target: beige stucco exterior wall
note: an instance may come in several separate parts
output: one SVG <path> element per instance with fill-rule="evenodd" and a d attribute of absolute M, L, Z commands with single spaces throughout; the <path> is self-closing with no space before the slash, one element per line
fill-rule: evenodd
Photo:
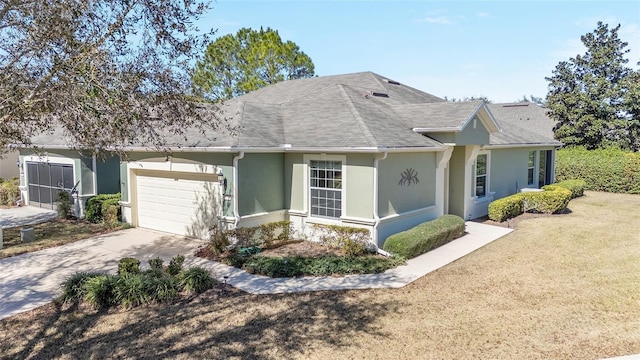
<path fill-rule="evenodd" d="M 427 133 L 427 135 L 442 143 L 461 145 L 485 145 L 490 143 L 490 134 L 480 119 L 476 116 L 470 120 L 462 130 L 458 132 L 439 132 Z"/>
<path fill-rule="evenodd" d="M 297 153 L 286 153 L 284 159 L 284 188 L 285 206 L 292 210 L 301 212 L 305 211 L 304 206 L 304 201 L 305 191 L 304 186 L 306 174 L 305 171 L 305 165 L 303 159 L 303 154 Z"/>
<path fill-rule="evenodd" d="M 517 148 L 515 149 L 495 149 L 491 151 L 491 162 L 490 177 L 491 191 L 495 192 L 494 198 L 497 199 L 519 192 L 522 188 L 527 187 L 527 175 L 528 157 L 529 151 L 535 149 L 525 148 Z"/>
<path fill-rule="evenodd" d="M 464 217 L 464 201 L 465 171 L 465 146 L 456 146 L 452 154 L 449 164 L 449 213 Z"/>
<path fill-rule="evenodd" d="M 5 179 L 10 179 L 19 176 L 19 169 L 16 165 L 16 161 L 18 160 L 19 155 L 18 151 L 14 151 L 4 154 L 0 160 L 0 178 Z"/>
<path fill-rule="evenodd" d="M 349 217 L 367 219 L 373 219 L 373 165 L 374 159 L 372 154 L 348 154 L 347 159 L 346 190 L 346 216 Z"/>
<path fill-rule="evenodd" d="M 379 213 L 380 217 L 384 217 L 396 214 L 400 214 L 429 206 L 435 205 L 435 197 L 436 152 L 428 153 L 413 153 L 389 154 L 387 159 L 380 161 L 379 166 Z M 413 169 L 417 175 L 418 183 L 413 182 L 409 183 L 405 182 L 401 184 L 403 172 L 410 171 L 409 169 Z"/>
<path fill-rule="evenodd" d="M 481 120 L 477 116 L 470 120 L 467 124 L 460 132 L 456 133 L 455 140 L 455 145 L 482 145 L 489 144 L 490 140 L 490 134 L 484 126 Z"/>
<path fill-rule="evenodd" d="M 239 160 L 238 165 L 239 215 L 241 216 L 281 210 L 285 208 L 284 195 L 284 154 L 280 153 L 246 153 L 243 159 Z"/>

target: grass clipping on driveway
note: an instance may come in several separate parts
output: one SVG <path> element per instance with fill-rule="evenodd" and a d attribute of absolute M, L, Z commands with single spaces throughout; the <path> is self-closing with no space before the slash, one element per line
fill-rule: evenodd
<path fill-rule="evenodd" d="M 105 233 L 108 232 L 122 229 L 122 226 L 108 227 L 102 224 L 94 224 L 84 220 L 58 220 L 51 221 L 33 225 L 13 227 L 3 229 L 3 247 L 0 251 L 0 259 L 62 245 Z M 35 241 L 26 243 L 21 243 L 21 229 L 33 226 L 35 235 Z"/>
<path fill-rule="evenodd" d="M 276 295 L 251 295 L 235 290 L 211 290 L 190 301 L 138 309 L 128 312 L 90 312 L 58 308 L 53 304 L 0 321 L 0 358 L 212 358 L 391 359 L 597 359 L 640 352 L 640 196 L 588 192 L 587 196 L 570 201 L 570 214 L 527 219 L 517 223 L 517 230 L 473 253 L 400 289 L 328 292 Z"/>

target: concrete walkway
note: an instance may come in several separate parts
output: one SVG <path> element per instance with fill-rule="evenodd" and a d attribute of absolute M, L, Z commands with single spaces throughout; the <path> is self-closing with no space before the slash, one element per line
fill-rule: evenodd
<path fill-rule="evenodd" d="M 407 265 L 379 274 L 332 277 L 273 278 L 249 274 L 241 270 L 194 256 L 195 250 L 205 243 L 200 240 L 193 240 L 154 231 L 137 228 L 120 231 L 57 247 L 0 260 L 0 319 L 44 305 L 60 294 L 60 284 L 68 277 L 78 271 L 101 271 L 116 273 L 118 260 L 127 256 L 139 258 L 145 267 L 148 259 L 160 256 L 167 263 L 174 255 L 184 254 L 186 266 L 199 265 L 211 270 L 218 281 L 225 281 L 232 286 L 253 294 L 265 294 L 333 290 L 382 288 L 396 288 L 404 286 L 433 271 L 513 231 L 509 229 L 471 222 L 467 222 L 467 235 L 419 257 L 409 260 Z"/>

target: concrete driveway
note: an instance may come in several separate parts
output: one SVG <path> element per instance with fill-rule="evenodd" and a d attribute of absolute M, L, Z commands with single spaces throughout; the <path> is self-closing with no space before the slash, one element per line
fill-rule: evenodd
<path fill-rule="evenodd" d="M 148 266 L 147 260 L 156 257 L 164 258 L 166 264 L 174 256 L 180 254 L 185 255 L 185 264 L 189 264 L 193 258 L 193 254 L 200 245 L 205 243 L 201 240 L 189 239 L 160 232 L 137 228 L 133 228 L 103 235 L 61 246 L 0 260 L 0 319 L 44 305 L 50 302 L 61 293 L 60 284 L 71 275 L 79 271 L 100 271 L 116 273 L 119 259 L 126 257 L 135 257 L 141 260 L 142 266 Z"/>
<path fill-rule="evenodd" d="M 52 210 L 44 209 L 32 206 L 23 206 L 19 207 L 6 209 L 0 209 L 0 227 L 4 228 L 20 226 L 40 223 L 52 220 L 56 218 L 56 212 Z"/>

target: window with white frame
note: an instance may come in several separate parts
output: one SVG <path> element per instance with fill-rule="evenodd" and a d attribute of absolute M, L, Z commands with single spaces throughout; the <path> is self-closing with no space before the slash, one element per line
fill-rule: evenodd
<path fill-rule="evenodd" d="M 475 191 L 475 197 L 483 197 L 487 195 L 487 187 L 488 181 L 487 170 L 488 158 L 487 154 L 481 154 L 476 157 Z"/>
<path fill-rule="evenodd" d="M 528 158 L 528 170 L 527 174 L 528 180 L 528 185 L 532 185 L 534 184 L 535 166 L 535 157 L 536 151 L 529 151 Z"/>
<path fill-rule="evenodd" d="M 342 214 L 342 161 L 326 161 L 312 160 L 309 162 L 310 172 L 310 212 L 312 216 L 332 218 L 340 218 Z"/>

